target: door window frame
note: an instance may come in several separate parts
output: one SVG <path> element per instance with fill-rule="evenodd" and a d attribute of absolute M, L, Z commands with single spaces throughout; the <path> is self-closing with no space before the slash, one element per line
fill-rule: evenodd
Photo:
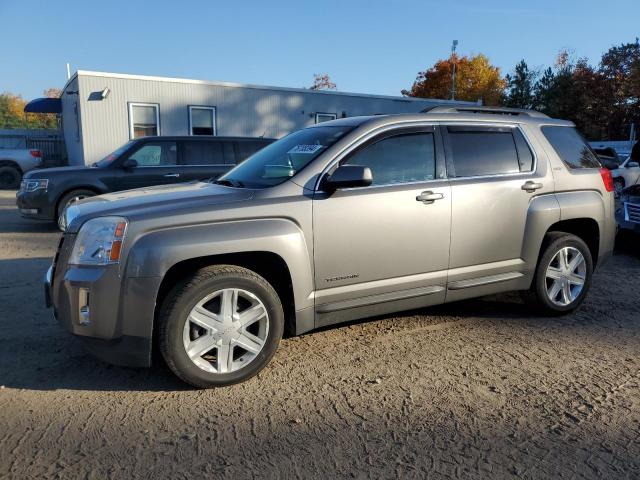
<path fill-rule="evenodd" d="M 161 136 L 160 111 L 160 107 L 159 103 L 132 102 L 128 102 L 129 128 L 129 140 L 137 139 L 134 136 L 134 126 L 133 111 L 133 107 L 139 106 L 148 107 L 155 107 L 155 112 L 157 131 L 157 136 Z M 139 138 L 148 138 L 146 137 L 136 137 Z"/>
<path fill-rule="evenodd" d="M 462 122 L 447 122 L 439 124 L 445 152 L 447 177 L 451 181 L 499 178 L 522 177 L 530 177 L 537 173 L 538 161 L 538 156 L 529 139 L 519 124 L 490 123 Z M 448 132 L 448 127 L 467 127 L 471 129 L 501 129 L 518 130 L 524 139 L 533 157 L 532 170 L 507 173 L 499 173 L 469 176 L 454 176 L 455 168 L 451 146 L 450 136 Z M 519 156 L 517 143 L 514 137 L 514 145 Z"/>
<path fill-rule="evenodd" d="M 445 159 L 442 136 L 436 122 L 423 122 L 418 123 L 398 124 L 388 125 L 368 132 L 353 143 L 340 152 L 324 167 L 315 184 L 314 191 L 323 193 L 322 184 L 324 180 L 329 175 L 340 165 L 359 151 L 377 142 L 393 136 L 416 133 L 433 133 L 434 137 L 435 161 L 435 175 L 434 179 L 403 183 L 395 183 L 340 189 L 344 191 L 400 187 L 407 185 L 412 185 L 429 183 L 434 182 L 441 182 L 447 179 Z"/>
<path fill-rule="evenodd" d="M 204 137 L 213 137 L 217 136 L 217 109 L 215 106 L 195 105 L 188 105 L 188 126 L 189 136 Z M 212 112 L 212 125 L 213 131 L 212 135 L 197 135 L 193 134 L 193 124 L 192 113 L 193 109 L 208 110 Z"/>

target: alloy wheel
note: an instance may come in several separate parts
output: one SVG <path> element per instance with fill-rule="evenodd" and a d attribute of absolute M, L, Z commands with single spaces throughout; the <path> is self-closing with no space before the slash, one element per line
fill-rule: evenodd
<path fill-rule="evenodd" d="M 577 299 L 581 292 L 585 283 L 587 274 L 587 266 L 586 261 L 582 253 L 577 249 L 573 247 L 563 247 L 555 254 L 547 267 L 545 274 L 546 288 L 546 292 L 550 301 L 556 305 L 564 307 L 569 305 Z"/>
<path fill-rule="evenodd" d="M 188 356 L 195 365 L 208 372 L 221 374 L 233 372 L 245 367 L 257 357 L 265 345 L 269 331 L 269 317 L 266 307 L 256 295 L 243 289 L 227 288 L 208 295 L 198 302 L 189 314 L 184 326 L 183 335 L 183 345 Z"/>

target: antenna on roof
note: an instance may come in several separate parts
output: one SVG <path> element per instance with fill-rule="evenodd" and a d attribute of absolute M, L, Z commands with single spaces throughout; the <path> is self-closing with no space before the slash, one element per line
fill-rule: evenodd
<path fill-rule="evenodd" d="M 70 69 L 70 64 L 68 61 L 66 64 L 67 76 L 67 80 L 69 80 L 71 76 Z"/>

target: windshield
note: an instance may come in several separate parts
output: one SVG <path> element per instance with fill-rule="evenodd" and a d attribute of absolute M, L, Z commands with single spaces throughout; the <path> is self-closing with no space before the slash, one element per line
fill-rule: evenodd
<path fill-rule="evenodd" d="M 258 188 L 264 188 L 280 184 L 294 176 L 313 160 L 347 133 L 352 130 L 353 126 L 327 126 L 321 127 L 308 128 L 293 133 L 273 143 L 259 151 L 218 179 L 216 183 L 226 184 L 235 187 Z"/>
<path fill-rule="evenodd" d="M 92 167 L 105 167 L 111 164 L 115 160 L 121 156 L 121 155 L 136 141 L 132 140 L 123 145 L 102 159 L 92 165 Z"/>

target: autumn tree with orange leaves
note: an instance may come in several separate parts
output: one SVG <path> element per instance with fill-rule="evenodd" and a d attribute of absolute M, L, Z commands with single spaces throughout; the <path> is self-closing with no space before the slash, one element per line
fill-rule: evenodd
<path fill-rule="evenodd" d="M 437 61 L 434 66 L 427 70 L 419 73 L 411 89 L 402 91 L 403 96 L 430 98 L 447 99 L 451 98 L 452 70 L 454 62 L 456 66 L 456 89 L 455 100 L 476 101 L 481 100 L 484 105 L 499 105 L 501 101 L 506 84 L 499 67 L 493 66 L 485 55 L 481 54 L 474 56 L 465 56 L 459 57 L 454 54 L 448 59 Z"/>

